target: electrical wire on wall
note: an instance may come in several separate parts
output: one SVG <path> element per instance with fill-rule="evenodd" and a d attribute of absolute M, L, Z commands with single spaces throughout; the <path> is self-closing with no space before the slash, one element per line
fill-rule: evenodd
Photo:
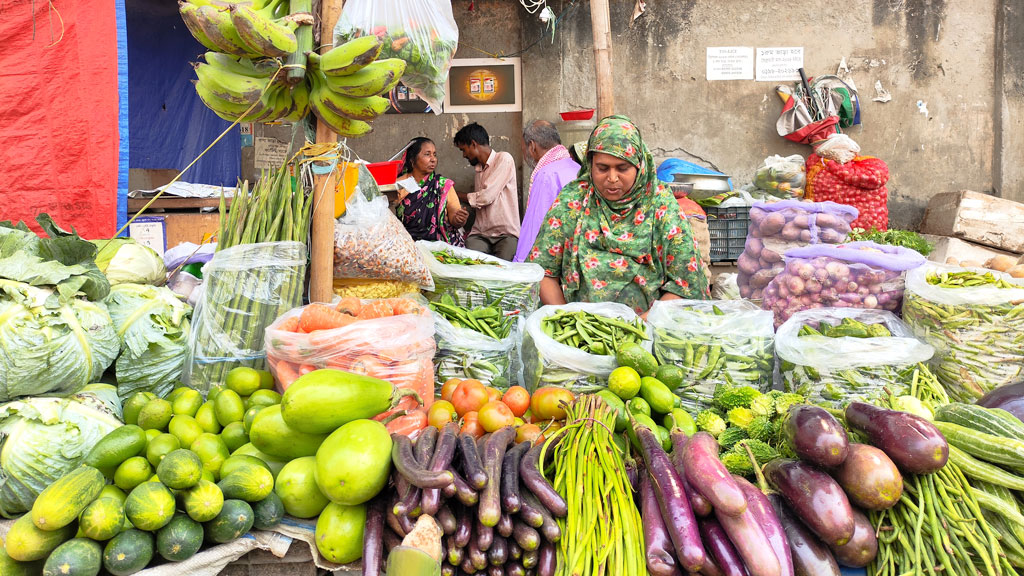
<path fill-rule="evenodd" d="M 520 50 L 510 53 L 505 53 L 501 51 L 494 52 L 482 49 L 463 42 L 461 44 L 488 56 L 496 59 L 518 57 L 525 53 L 537 45 L 550 33 L 552 43 L 554 40 L 554 36 L 558 26 L 576 13 L 579 2 L 577 0 L 573 0 L 561 13 L 556 16 L 551 11 L 552 18 L 544 18 L 543 12 L 541 20 L 547 24 L 545 30 L 541 32 L 535 40 Z M 533 0 L 521 0 L 529 13 L 530 8 L 526 4 L 526 2 L 534 3 Z M 545 7 L 545 10 L 550 11 L 550 7 Z M 532 14 L 537 11 L 530 12 Z"/>

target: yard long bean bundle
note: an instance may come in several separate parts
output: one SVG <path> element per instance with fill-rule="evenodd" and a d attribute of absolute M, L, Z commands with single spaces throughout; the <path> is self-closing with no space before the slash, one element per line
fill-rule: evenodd
<path fill-rule="evenodd" d="M 993 389 L 1014 382 L 1024 371 L 1024 283 L 1012 281 L 1008 276 L 934 265 L 912 271 L 908 276 L 903 311 L 904 320 L 918 337 L 932 345 L 936 350 L 933 363 L 937 377 L 953 399 L 965 402 L 973 402 Z"/>
<path fill-rule="evenodd" d="M 558 431 L 545 446 L 539 461 L 545 462 L 546 452 L 553 450 L 554 470 L 549 476 L 555 489 L 568 502 L 568 515 L 558 521 L 562 536 L 558 543 L 559 560 L 556 576 L 645 576 L 647 572 L 644 553 L 644 538 L 641 517 L 633 499 L 632 489 L 625 468 L 621 451 L 614 441 L 615 411 L 597 396 L 581 396 L 567 411 L 566 427 Z"/>

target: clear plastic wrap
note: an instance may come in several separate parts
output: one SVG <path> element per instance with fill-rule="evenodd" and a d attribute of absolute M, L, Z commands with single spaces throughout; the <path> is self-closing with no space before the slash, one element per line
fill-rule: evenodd
<path fill-rule="evenodd" d="M 806 183 L 806 174 L 805 159 L 799 155 L 784 157 L 773 155 L 765 159 L 755 173 L 753 182 L 755 186 L 773 196 L 783 199 L 803 197 Z"/>
<path fill-rule="evenodd" d="M 937 353 L 932 362 L 937 377 L 952 399 L 972 403 L 991 390 L 1018 381 L 1024 372 L 1024 281 L 992 270 L 970 269 L 929 263 L 910 272 L 907 277 L 903 309 L 904 320 L 918 337 L 935 347 Z M 949 288 L 928 283 L 929 275 L 960 272 L 973 270 L 983 274 L 988 273 L 1017 287 L 999 289 L 993 285 Z"/>
<path fill-rule="evenodd" d="M 888 311 L 847 308 L 823 308 L 798 312 L 782 325 L 776 333 L 776 352 L 779 359 L 780 377 L 785 390 L 802 394 L 813 403 L 840 407 L 850 402 L 876 400 L 888 391 L 898 395 L 906 393 L 922 370 L 935 351 L 933 347 L 916 338 L 909 327 Z M 819 330 L 823 321 L 835 327 L 848 318 L 869 326 L 883 324 L 892 336 L 863 337 L 845 336 L 801 335 L 801 329 L 806 326 Z"/>
<path fill-rule="evenodd" d="M 264 344 L 264 329 L 283 313 L 301 304 L 303 298 L 307 259 L 307 245 L 297 242 L 239 244 L 216 253 L 213 259 L 203 267 L 204 282 L 198 304 L 193 312 L 190 348 L 181 377 L 186 384 L 205 393 L 213 386 L 222 384 L 228 372 L 238 366 L 266 369 L 266 354 Z"/>
<path fill-rule="evenodd" d="M 498 301 L 505 312 L 519 312 L 524 315 L 530 315 L 539 305 L 539 287 L 544 275 L 543 267 L 530 263 L 511 263 L 483 253 L 450 245 L 442 242 L 417 241 L 416 244 L 432 275 L 434 289 L 424 294 L 430 300 L 438 299 L 448 293 L 459 306 L 470 307 L 488 306 Z M 434 252 L 447 252 L 459 258 L 492 262 L 496 264 L 465 265 L 443 264 L 434 256 Z"/>
<path fill-rule="evenodd" d="M 630 307 L 616 303 L 571 303 L 558 306 L 542 306 L 526 319 L 521 349 L 525 386 L 531 393 L 540 387 L 551 386 L 566 388 L 576 393 L 591 393 L 605 388 L 608 376 L 618 365 L 614 355 L 594 355 L 556 341 L 544 333 L 541 320 L 560 311 L 583 311 L 593 314 L 631 322 L 638 317 Z M 651 350 L 651 340 L 643 342 L 644 349 Z M 644 325 L 649 337 L 651 333 L 649 326 Z"/>
<path fill-rule="evenodd" d="M 307 333 L 297 331 L 302 313 L 310 306 L 294 309 L 284 314 L 266 329 L 266 351 L 268 362 L 282 392 L 301 375 L 319 369 L 330 368 L 386 380 L 397 387 L 412 389 L 421 396 L 425 407 L 429 407 L 434 397 L 433 357 L 435 349 L 433 316 L 422 299 L 418 297 L 360 301 L 361 307 L 376 309 L 375 314 L 362 314 L 368 319 L 361 319 L 343 327 L 317 330 Z M 413 409 L 416 404 L 412 398 L 405 398 L 397 409 Z"/>
<path fill-rule="evenodd" d="M 338 221 L 335 228 L 334 267 L 334 278 L 342 279 L 386 280 L 404 282 L 413 282 L 422 288 L 429 290 L 434 287 L 431 275 L 412 238 L 397 218 L 389 211 L 387 198 L 381 196 L 368 200 L 358 194 L 349 199 L 346 212 Z"/>
<path fill-rule="evenodd" d="M 734 386 L 749 385 L 765 393 L 771 387 L 774 362 L 774 331 L 771 314 L 744 300 L 718 301 L 672 300 L 655 302 L 647 319 L 654 331 L 653 353 L 660 364 L 673 364 L 683 369 L 685 377 L 682 385 L 675 391 L 687 409 L 697 410 L 709 407 L 716 385 Z"/>
<path fill-rule="evenodd" d="M 459 33 L 450 0 L 348 0 L 344 5 L 341 16 L 334 30 L 335 46 L 358 36 L 375 34 L 385 42 L 379 59 L 398 58 L 406 61 L 407 67 L 401 81 L 430 105 L 435 114 L 440 114 L 445 95 L 445 86 L 452 60 L 458 44 Z"/>
<path fill-rule="evenodd" d="M 757 300 L 761 299 L 763 290 L 783 268 L 782 255 L 790 249 L 814 244 L 839 244 L 845 241 L 851 230 L 850 224 L 857 216 L 857 209 L 829 202 L 818 203 L 786 200 L 774 203 L 755 202 L 750 209 L 750 223 L 743 253 L 738 258 L 738 284 L 741 297 Z"/>
<path fill-rule="evenodd" d="M 455 327 L 445 318 L 439 314 L 434 315 L 437 350 L 435 358 L 435 390 L 438 396 L 445 381 L 453 378 L 464 379 L 472 378 L 504 392 L 513 382 L 513 361 L 517 346 L 518 331 L 512 330 L 509 336 L 503 339 L 495 339 L 468 328 Z"/>
<path fill-rule="evenodd" d="M 766 287 L 763 294 L 763 307 L 774 312 L 776 326 L 779 326 L 796 312 L 807 309 L 828 307 L 878 309 L 896 312 L 900 309 L 904 292 L 906 271 L 916 268 L 925 263 L 925 257 L 912 249 L 877 244 L 868 240 L 835 246 L 829 245 L 814 245 L 787 251 L 784 257 L 785 267 Z"/>

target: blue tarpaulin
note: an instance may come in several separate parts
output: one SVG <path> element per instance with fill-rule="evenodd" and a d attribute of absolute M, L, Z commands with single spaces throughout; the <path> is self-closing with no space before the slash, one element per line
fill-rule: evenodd
<path fill-rule="evenodd" d="M 199 60 L 205 49 L 193 39 L 179 16 L 177 3 L 160 0 L 120 0 L 126 2 L 127 28 L 130 129 L 130 169 L 183 169 L 231 124 L 218 117 L 204 105 L 195 92 L 192 81 L 196 78 L 191 63 Z M 237 125 L 181 178 L 187 182 L 235 186 L 240 172 L 240 137 Z"/>

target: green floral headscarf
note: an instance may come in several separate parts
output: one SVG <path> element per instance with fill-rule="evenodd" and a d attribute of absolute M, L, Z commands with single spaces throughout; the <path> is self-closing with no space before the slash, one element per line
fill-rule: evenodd
<path fill-rule="evenodd" d="M 657 181 L 652 157 L 636 126 L 625 116 L 611 116 L 602 120 L 592 133 L 588 143 L 588 160 L 598 151 L 626 161 L 637 168 L 637 177 L 631 189 L 620 200 L 610 201 L 603 198 L 594 185 L 589 161 L 584 165 L 579 178 L 565 187 L 550 210 L 528 260 L 545 267 L 546 275 L 559 278 L 567 301 L 618 301 L 643 313 L 665 292 L 696 300 L 708 296 L 708 281 L 697 258 L 698 251 L 689 225 L 682 216 L 676 198 Z"/>

